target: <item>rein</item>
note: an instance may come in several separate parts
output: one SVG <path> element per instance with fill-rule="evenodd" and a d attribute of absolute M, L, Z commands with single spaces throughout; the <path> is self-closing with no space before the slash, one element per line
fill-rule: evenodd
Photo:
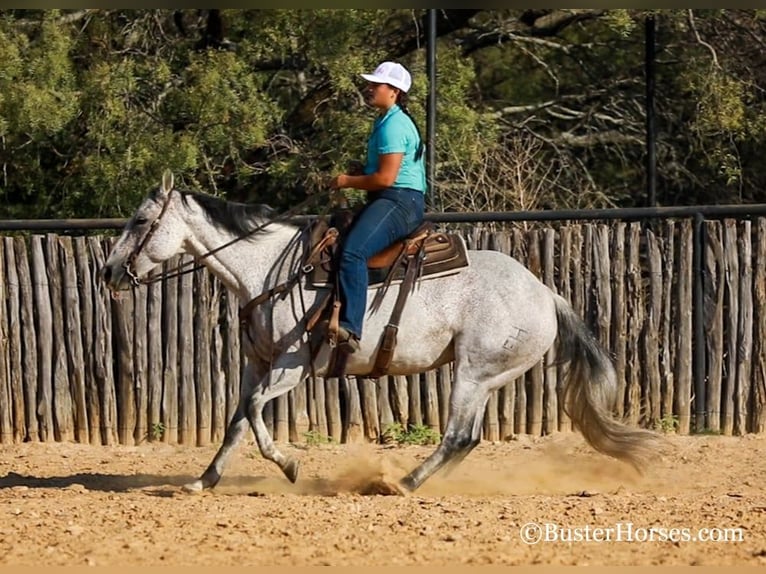
<path fill-rule="evenodd" d="M 126 271 L 134 285 L 147 285 L 193 272 L 203 268 L 199 262 L 228 247 L 258 232 L 263 230 L 271 224 L 291 218 L 298 212 L 314 201 L 318 197 L 324 196 L 322 192 L 312 195 L 294 207 L 256 227 L 250 231 L 227 242 L 190 261 L 181 264 L 170 270 L 141 279 L 135 275 L 130 267 L 153 234 L 165 213 L 170 202 L 171 191 L 167 197 L 159 215 L 153 222 L 149 230 L 135 251 L 130 255 L 125 266 Z"/>

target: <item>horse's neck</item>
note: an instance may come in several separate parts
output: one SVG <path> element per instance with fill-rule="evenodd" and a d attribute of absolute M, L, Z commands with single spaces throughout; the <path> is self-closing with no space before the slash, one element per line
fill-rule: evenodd
<path fill-rule="evenodd" d="M 243 301 L 247 301 L 261 293 L 274 283 L 274 264 L 280 257 L 284 257 L 295 238 L 297 229 L 281 224 L 270 224 L 265 232 L 257 232 L 250 237 L 237 240 L 236 235 L 213 228 L 210 224 L 196 228 L 210 230 L 206 233 L 198 233 L 188 241 L 187 252 L 196 257 L 204 257 L 202 262 L 210 272 L 239 297 Z M 205 255 L 226 244 L 224 248 L 208 256 Z"/>

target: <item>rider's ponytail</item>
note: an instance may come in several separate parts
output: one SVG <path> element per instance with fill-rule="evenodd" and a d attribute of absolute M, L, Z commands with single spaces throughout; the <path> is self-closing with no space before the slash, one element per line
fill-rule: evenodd
<path fill-rule="evenodd" d="M 407 107 L 408 94 L 400 89 L 397 99 L 397 103 L 402 110 L 410 119 L 413 123 L 419 136 L 419 144 L 415 154 L 415 161 L 419 160 L 422 156 L 424 149 L 424 145 L 420 129 L 409 111 Z"/>

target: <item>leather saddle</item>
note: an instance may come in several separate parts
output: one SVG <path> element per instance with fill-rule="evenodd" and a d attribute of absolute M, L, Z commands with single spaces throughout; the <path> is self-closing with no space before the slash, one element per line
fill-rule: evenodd
<path fill-rule="evenodd" d="M 420 253 L 418 279 L 439 277 L 456 273 L 469 264 L 465 242 L 460 235 L 434 231 L 432 222 L 425 222 L 406 237 L 398 241 L 369 258 L 367 263 L 368 271 L 368 284 L 370 288 L 399 283 L 404 279 L 406 268 L 404 262 Z M 334 283 L 336 251 L 350 225 L 350 220 L 343 215 L 338 218 L 322 218 L 314 221 L 310 235 L 311 251 L 315 252 L 313 268 L 308 275 L 308 285 L 316 288 L 327 287 Z"/>

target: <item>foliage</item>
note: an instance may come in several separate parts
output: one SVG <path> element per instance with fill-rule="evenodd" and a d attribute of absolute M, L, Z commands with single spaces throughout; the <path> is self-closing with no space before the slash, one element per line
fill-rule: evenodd
<path fill-rule="evenodd" d="M 409 107 L 425 136 L 428 83 L 425 43 L 426 9 L 309 10 L 168 9 L 0 10 L 0 17 L 0 217 L 125 217 L 169 167 L 182 185 L 241 201 L 258 201 L 282 210 L 321 190 L 327 176 L 362 158 L 373 113 L 363 102 L 359 74 L 386 58 L 402 61 L 414 75 Z M 642 205 L 646 174 L 644 32 L 647 16 L 653 16 L 657 32 L 656 85 L 657 193 L 660 204 L 766 202 L 766 167 L 761 160 L 766 142 L 766 80 L 761 62 L 766 28 L 762 10 L 519 9 L 469 10 L 438 10 L 436 139 L 431 209 L 480 210 Z"/>
<path fill-rule="evenodd" d="M 425 425 L 409 425 L 406 429 L 403 424 L 398 422 L 386 425 L 381 434 L 381 438 L 382 442 L 386 443 L 414 445 L 430 445 L 439 443 L 440 437 L 438 432 Z"/>
<path fill-rule="evenodd" d="M 317 446 L 325 444 L 331 444 L 334 442 L 333 438 L 322 434 L 315 430 L 311 430 L 304 433 L 304 440 L 308 446 Z"/>
<path fill-rule="evenodd" d="M 670 414 L 666 414 L 661 418 L 655 421 L 654 427 L 657 431 L 665 433 L 665 434 L 677 432 L 680 424 L 677 415 Z"/>
<path fill-rule="evenodd" d="M 164 435 L 166 428 L 164 423 L 160 422 L 155 422 L 157 423 L 153 423 L 151 430 L 151 436 L 153 440 L 158 441 L 162 439 Z"/>

